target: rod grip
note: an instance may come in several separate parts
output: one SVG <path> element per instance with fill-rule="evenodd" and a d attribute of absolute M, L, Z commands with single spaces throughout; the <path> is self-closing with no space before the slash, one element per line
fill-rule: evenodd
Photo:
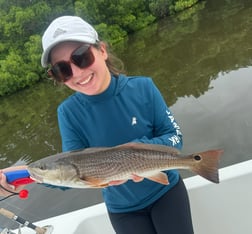
<path fill-rule="evenodd" d="M 4 172 L 6 179 L 8 183 L 14 185 L 16 187 L 22 185 L 24 185 L 29 184 L 34 182 L 35 181 L 31 179 L 28 170 L 15 170 L 17 171 L 12 171 Z"/>

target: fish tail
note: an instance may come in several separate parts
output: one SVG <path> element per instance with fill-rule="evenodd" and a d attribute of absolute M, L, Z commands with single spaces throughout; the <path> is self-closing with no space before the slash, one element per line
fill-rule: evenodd
<path fill-rule="evenodd" d="M 223 153 L 225 151 L 221 150 L 211 150 L 207 151 L 192 155 L 194 161 L 193 165 L 191 169 L 193 171 L 197 174 L 205 178 L 210 181 L 215 183 L 219 183 L 219 174 L 218 172 L 220 157 Z"/>

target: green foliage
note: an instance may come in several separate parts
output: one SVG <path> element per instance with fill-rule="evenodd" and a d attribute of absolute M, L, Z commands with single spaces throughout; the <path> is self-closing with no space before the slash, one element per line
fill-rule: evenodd
<path fill-rule="evenodd" d="M 15 1 L 18 4 L 12 4 L 14 1 L 7 2 L 5 1 L 0 2 L 1 9 L 6 9 L 6 11 L 1 10 L 0 33 L 1 38 L 0 43 L 0 96 L 1 96 L 15 92 L 21 89 L 32 85 L 45 76 L 44 70 L 40 64 L 40 59 L 42 51 L 41 44 L 41 35 L 45 28 L 54 17 L 61 12 L 67 12 L 62 6 L 55 7 L 48 5 L 46 1 L 38 1 Z M 72 1 L 65 1 L 65 7 L 69 3 Z M 70 10 L 71 8 L 68 10 L 73 14 Z"/>
<path fill-rule="evenodd" d="M 174 9 L 175 12 L 178 12 L 188 8 L 192 6 L 199 1 L 197 0 L 179 0 L 175 2 Z"/>
<path fill-rule="evenodd" d="M 10 49 L 8 54 L 5 59 L 0 61 L 0 84 L 1 82 L 0 89 L 0 96 L 14 92 L 25 87 L 30 86 L 35 83 L 40 79 L 40 74 L 42 74 L 41 66 L 39 64 L 41 50 L 40 45 L 40 37 L 35 35 L 30 37 L 30 39 L 24 46 L 24 50 L 16 50 Z"/>
<path fill-rule="evenodd" d="M 0 75 L 1 86 L 0 95 L 2 95 L 6 93 L 9 93 L 25 86 L 25 79 L 27 78 L 20 78 L 20 75 L 23 74 L 23 65 L 25 65 L 21 56 L 15 51 L 11 50 L 13 51 L 10 51 L 5 60 L 1 60 L 1 77 Z"/>
<path fill-rule="evenodd" d="M 149 8 L 151 13 L 158 18 L 164 17 L 170 14 L 169 7 L 172 5 L 173 1 L 174 0 L 149 0 Z"/>
<path fill-rule="evenodd" d="M 127 32 L 123 30 L 117 25 L 108 25 L 104 23 L 102 23 L 100 24 L 95 26 L 96 30 L 99 32 L 100 38 L 101 40 L 105 40 L 110 42 L 111 44 L 115 44 L 123 40 L 127 34 Z M 108 39 L 110 40 L 107 40 Z"/>
<path fill-rule="evenodd" d="M 196 12 L 197 12 L 205 8 L 205 6 L 206 2 L 204 1 L 201 2 L 197 4 L 196 4 L 185 11 L 183 11 L 179 12 L 176 16 L 176 20 L 181 21 L 183 21 L 189 19 L 193 19 Z"/>
<path fill-rule="evenodd" d="M 177 12 L 181 11 L 188 8 L 192 6 L 196 3 L 200 1 L 198 0 L 149 0 L 149 8 L 151 13 L 158 18 L 173 14 Z"/>
<path fill-rule="evenodd" d="M 148 7 L 143 0 L 101 0 L 91 1 L 76 0 L 75 3 L 75 11 L 77 15 L 83 18 L 93 25 L 95 26 L 101 37 L 112 44 L 121 40 L 129 33 L 131 33 L 143 28 L 152 23 L 156 18 L 148 11 Z M 92 12 L 92 14 L 89 13 Z M 101 29 L 101 31 L 98 30 Z"/>
<path fill-rule="evenodd" d="M 67 0 L 63 2 L 60 0 L 34 0 L 30 1 L 24 0 L 0 0 L 0 13 L 1 17 L 0 24 L 0 96 L 6 95 L 33 84 L 45 77 L 45 72 L 40 63 L 40 58 L 42 50 L 41 45 L 41 36 L 43 32 L 53 19 L 62 15 L 77 15 L 83 18 L 95 27 L 99 34 L 100 38 L 114 45 L 123 40 L 129 34 L 137 31 L 152 23 L 157 19 L 189 7 L 199 0 L 77 0 L 73 1 Z"/>

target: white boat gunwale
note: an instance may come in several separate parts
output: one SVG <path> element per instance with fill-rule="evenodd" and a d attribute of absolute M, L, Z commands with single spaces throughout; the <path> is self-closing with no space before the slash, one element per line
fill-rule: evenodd
<path fill-rule="evenodd" d="M 252 188 L 251 184 L 252 178 L 252 159 L 244 162 L 239 163 L 223 168 L 219 169 L 220 179 L 220 184 L 214 184 L 206 180 L 199 176 L 195 176 L 184 179 L 185 184 L 188 190 L 192 213 L 195 234 L 211 234 L 209 233 L 222 234 L 224 233 L 233 234 L 241 233 L 246 234 L 250 234 L 252 230 L 251 213 L 252 215 L 252 204 L 251 200 L 252 194 Z M 52 225 L 54 229 L 52 234 L 60 234 L 64 233 L 73 234 L 80 234 L 84 233 L 95 234 L 115 234 L 109 220 L 104 202 L 96 205 L 67 213 L 57 216 L 36 222 L 34 223 L 40 227 Z M 21 233 L 30 234 L 35 234 L 34 230 L 24 227 Z M 12 231 L 18 234 L 18 230 Z"/>

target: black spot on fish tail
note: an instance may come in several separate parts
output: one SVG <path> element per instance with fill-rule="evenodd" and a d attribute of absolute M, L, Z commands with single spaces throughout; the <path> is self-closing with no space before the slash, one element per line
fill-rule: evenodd
<path fill-rule="evenodd" d="M 203 152 L 196 154 L 194 154 L 193 157 L 194 162 L 192 167 L 191 170 L 197 174 L 205 178 L 210 181 L 215 183 L 219 183 L 219 174 L 218 172 L 220 157 L 223 153 L 225 151 L 221 150 L 210 150 L 208 151 Z"/>

